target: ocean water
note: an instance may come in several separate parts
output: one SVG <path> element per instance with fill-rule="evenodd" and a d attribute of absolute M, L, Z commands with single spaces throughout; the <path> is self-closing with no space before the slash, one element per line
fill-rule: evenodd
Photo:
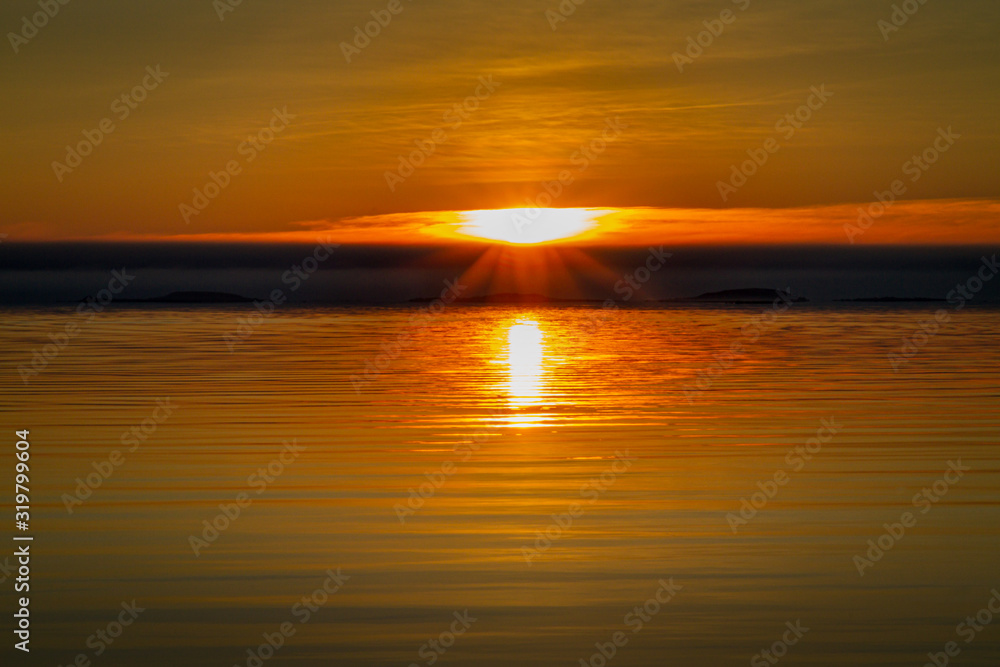
<path fill-rule="evenodd" d="M 773 664 L 802 665 L 922 665 L 954 640 L 953 665 L 994 666 L 1000 662 L 1000 618 L 987 607 L 1000 585 L 1000 310 L 968 307 L 936 325 L 933 307 L 832 307 L 798 304 L 771 317 L 768 306 L 639 308 L 451 306 L 438 313 L 406 308 L 288 308 L 256 322 L 247 307 L 114 307 L 90 320 L 67 308 L 3 310 L 0 328 L 2 469 L 13 480 L 16 430 L 30 431 L 31 547 L 31 655 L 18 664 L 69 665 L 82 654 L 94 665 L 611 665 L 616 666 Z M 6 619 L 14 611 L 10 555 L 3 554 Z"/>

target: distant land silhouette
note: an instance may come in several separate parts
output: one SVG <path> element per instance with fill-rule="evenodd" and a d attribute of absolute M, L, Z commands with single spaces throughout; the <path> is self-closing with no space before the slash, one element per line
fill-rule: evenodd
<path fill-rule="evenodd" d="M 809 302 L 805 297 L 790 298 L 790 294 L 782 290 L 759 288 L 744 288 L 704 293 L 697 296 L 645 301 L 649 303 L 700 302 L 738 304 L 770 304 L 777 298 L 785 298 L 795 303 Z M 535 293 L 497 293 L 493 294 L 458 298 L 455 303 L 527 304 L 558 303 L 602 303 L 607 299 L 579 299 L 551 297 Z M 435 301 L 438 297 L 422 297 L 408 300 L 412 303 L 429 303 Z"/>
<path fill-rule="evenodd" d="M 704 293 L 694 296 L 655 300 L 636 301 L 635 303 L 711 303 L 737 305 L 751 305 L 772 304 L 777 297 L 796 303 L 806 303 L 810 300 L 804 297 L 791 298 L 791 294 L 783 290 L 763 288 L 740 288 Z M 119 303 L 206 304 L 252 303 L 254 298 L 227 292 L 203 291 L 175 291 L 161 296 L 139 299 L 115 299 Z M 602 303 L 608 299 L 561 298 L 535 293 L 519 293 L 506 292 L 459 298 L 453 303 L 476 304 L 515 304 Z M 901 304 L 908 303 L 940 303 L 946 301 L 942 298 L 881 296 L 876 297 L 842 298 L 833 301 L 843 303 Z M 412 298 L 407 303 L 431 303 L 439 297 Z M 312 303 L 340 303 L 335 301 L 312 301 L 299 304 Z"/>
<path fill-rule="evenodd" d="M 141 299 L 120 299 L 119 302 L 128 303 L 242 303 L 252 302 L 254 299 L 235 294 L 223 292 L 199 291 L 179 291 L 156 297 Z"/>
<path fill-rule="evenodd" d="M 771 303 L 777 298 L 781 298 L 797 303 L 809 302 L 805 297 L 792 298 L 790 293 L 783 290 L 762 288 L 740 288 L 706 293 L 696 296 L 661 300 L 662 302 L 681 301 L 711 302 L 737 304 L 762 304 Z"/>
<path fill-rule="evenodd" d="M 845 299 L 836 299 L 837 302 L 879 303 L 915 303 L 938 302 L 945 302 L 946 300 L 941 298 L 921 297 L 898 297 L 890 296 L 888 297 L 872 297 Z"/>

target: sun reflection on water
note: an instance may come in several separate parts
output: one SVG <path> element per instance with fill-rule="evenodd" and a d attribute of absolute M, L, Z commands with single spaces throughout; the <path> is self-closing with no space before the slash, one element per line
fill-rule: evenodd
<path fill-rule="evenodd" d="M 509 369 L 509 398 L 512 405 L 518 407 L 539 404 L 542 396 L 543 381 L 544 335 L 537 321 L 526 321 L 522 320 L 510 326 L 507 333 L 507 357 Z"/>

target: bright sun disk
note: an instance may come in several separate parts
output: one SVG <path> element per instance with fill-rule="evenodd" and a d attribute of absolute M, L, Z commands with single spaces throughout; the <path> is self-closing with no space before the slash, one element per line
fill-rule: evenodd
<path fill-rule="evenodd" d="M 523 245 L 536 244 L 565 239 L 577 236 L 596 228 L 596 218 L 604 212 L 594 209 L 572 208 L 542 208 L 536 209 L 518 208 L 516 209 L 503 209 L 467 211 L 460 214 L 465 223 L 456 230 L 460 234 L 512 244 Z"/>

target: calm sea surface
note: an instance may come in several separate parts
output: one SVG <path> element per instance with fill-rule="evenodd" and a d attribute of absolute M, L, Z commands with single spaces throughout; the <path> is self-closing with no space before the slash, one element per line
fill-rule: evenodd
<path fill-rule="evenodd" d="M 586 307 L 453 307 L 413 322 L 420 308 L 289 308 L 238 332 L 248 307 L 115 307 L 89 321 L 68 308 L 0 311 L 2 474 L 13 481 L 15 430 L 30 429 L 32 654 L 16 664 L 68 665 L 82 653 L 95 665 L 258 665 L 256 653 L 269 665 L 576 665 L 614 666 L 767 664 L 764 649 L 788 665 L 922 665 L 953 640 L 961 651 L 951 664 L 973 667 L 1000 664 L 1000 613 L 958 626 L 987 607 L 1000 581 L 1000 310 L 968 308 L 954 313 L 896 373 L 887 358 L 934 316 L 933 308 L 827 308 L 800 303 L 771 321 L 754 322 L 769 306 L 603 310 Z M 42 349 L 70 323 L 80 327 L 65 347 Z M 2 587 L 8 640 L 14 602 L 9 575 Z M 3 496 L 7 538 L 13 533 L 12 482 Z M 123 604 L 145 609 L 117 635 Z M 38 373 L 22 381 L 17 367 L 31 368 L 33 350 Z"/>

